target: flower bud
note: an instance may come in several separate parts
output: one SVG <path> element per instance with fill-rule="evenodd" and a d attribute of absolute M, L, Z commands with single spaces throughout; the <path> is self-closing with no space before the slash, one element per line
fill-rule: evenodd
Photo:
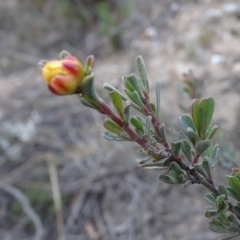
<path fill-rule="evenodd" d="M 63 58 L 65 59 L 59 60 L 53 60 L 45 63 L 45 64 L 42 68 L 42 73 L 45 80 L 46 81 L 51 92 L 58 95 L 67 95 L 77 93 L 79 93 L 81 89 L 81 84 L 84 77 L 84 72 L 83 67 L 81 63 L 76 57 L 70 55 Z"/>

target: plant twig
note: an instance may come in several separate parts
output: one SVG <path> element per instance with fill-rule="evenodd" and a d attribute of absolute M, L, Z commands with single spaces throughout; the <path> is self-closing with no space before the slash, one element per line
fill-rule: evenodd
<path fill-rule="evenodd" d="M 172 155 L 170 159 L 178 164 L 181 168 L 187 172 L 189 172 L 192 177 L 194 177 L 194 178 L 196 182 L 197 183 L 201 184 L 207 188 L 217 196 L 219 196 L 219 192 L 218 191 L 214 186 L 214 185 L 210 183 L 199 175 L 194 168 L 191 169 L 188 165 L 184 164 L 180 159 L 180 161 L 175 159 L 176 158 Z M 189 179 L 192 180 L 194 179 Z"/>
<path fill-rule="evenodd" d="M 57 221 L 57 225 L 59 240 L 65 240 L 65 231 L 62 207 L 62 203 L 61 198 L 60 188 L 59 184 L 57 171 L 55 163 L 52 155 L 47 155 L 47 158 L 46 158 L 48 166 L 48 170 L 49 172 L 51 185 L 53 197 L 54 205 Z"/>
<path fill-rule="evenodd" d="M 35 235 L 34 240 L 42 240 L 44 235 L 44 229 L 41 221 L 39 217 L 34 210 L 30 205 L 29 201 L 27 198 L 20 190 L 13 186 L 3 181 L 1 181 L 0 184 L 0 188 L 6 192 L 10 194 L 14 197 L 21 203 L 23 210 L 28 216 L 32 221 L 35 227 L 36 231 Z"/>
<path fill-rule="evenodd" d="M 150 145 L 149 144 L 146 140 L 145 140 L 139 137 L 127 124 L 122 121 L 122 119 L 117 116 L 108 106 L 103 100 L 101 103 L 101 109 L 102 113 L 106 115 L 120 127 L 129 135 L 131 141 L 133 141 L 137 143 L 145 149 L 149 149 L 155 152 L 157 152 L 160 150 L 155 147 Z"/>
<path fill-rule="evenodd" d="M 145 91 L 144 94 L 144 98 L 142 99 L 145 107 L 144 108 L 143 113 L 147 116 L 151 116 L 152 118 L 152 123 L 156 133 L 164 147 L 168 148 L 169 146 L 168 142 L 164 140 L 160 132 L 160 127 L 161 123 L 158 120 L 155 113 L 152 110 L 150 104 L 150 102 L 148 94 Z"/>

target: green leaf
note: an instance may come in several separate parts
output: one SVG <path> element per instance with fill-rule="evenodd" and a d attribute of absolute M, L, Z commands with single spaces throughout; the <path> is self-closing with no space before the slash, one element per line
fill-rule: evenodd
<path fill-rule="evenodd" d="M 234 213 L 237 217 L 240 217 L 240 207 L 239 206 L 235 206 L 232 208 Z"/>
<path fill-rule="evenodd" d="M 178 175 L 174 170 L 170 170 L 168 175 L 170 180 L 173 181 L 171 182 L 175 184 L 180 183 L 178 176 Z"/>
<path fill-rule="evenodd" d="M 229 185 L 236 195 L 237 196 L 237 200 L 240 201 L 240 181 L 235 177 L 231 176 L 227 176 L 228 181 Z"/>
<path fill-rule="evenodd" d="M 143 103 L 138 92 L 136 90 L 132 92 L 131 92 L 127 89 L 125 89 L 125 91 L 129 98 L 138 106 L 142 108 L 144 107 Z"/>
<path fill-rule="evenodd" d="M 61 59 L 65 59 L 64 58 L 71 55 L 70 53 L 65 50 L 63 50 L 59 55 L 60 60 Z"/>
<path fill-rule="evenodd" d="M 215 124 L 209 132 L 207 136 L 208 139 L 212 139 L 212 138 L 215 134 L 218 129 L 218 126 L 216 125 Z"/>
<path fill-rule="evenodd" d="M 182 175 L 186 174 L 184 172 L 179 165 L 175 162 L 171 162 L 169 166 L 169 170 L 173 170 L 178 174 L 184 174 Z"/>
<path fill-rule="evenodd" d="M 228 205 L 226 202 L 227 201 L 223 201 L 221 206 L 216 209 L 210 210 L 208 209 L 207 211 L 209 215 L 208 216 L 209 218 L 214 219 L 219 219 L 222 215 L 223 217 L 224 212 L 225 214 L 226 212 L 227 211 L 229 206 Z"/>
<path fill-rule="evenodd" d="M 184 188 L 188 187 L 191 183 L 190 179 L 189 181 L 188 179 L 184 184 L 183 188 Z"/>
<path fill-rule="evenodd" d="M 210 98 L 202 99 L 199 105 L 199 111 L 200 129 L 200 135 L 202 139 L 205 139 L 206 135 L 210 122 L 211 122 L 214 110 L 215 102 L 214 104 L 214 100 L 211 96 Z"/>
<path fill-rule="evenodd" d="M 208 176 L 204 168 L 198 164 L 197 165 L 196 163 L 195 168 L 199 174 L 200 173 L 204 178 L 206 178 L 207 180 Z"/>
<path fill-rule="evenodd" d="M 225 199 L 229 198 L 228 197 L 228 194 L 224 186 L 220 184 L 218 187 L 218 191 L 220 195 L 225 195 Z"/>
<path fill-rule="evenodd" d="M 154 103 L 150 103 L 150 107 L 153 113 L 156 113 L 156 109 Z"/>
<path fill-rule="evenodd" d="M 161 86 L 159 82 L 157 82 L 156 85 L 156 107 L 157 105 L 156 109 L 156 113 L 157 119 L 160 123 L 160 100 L 161 96 L 160 98 L 161 94 L 160 96 L 161 92 Z"/>
<path fill-rule="evenodd" d="M 238 219 L 236 215 L 232 213 L 229 213 L 228 217 L 227 217 L 229 222 L 235 223 L 238 224 Z"/>
<path fill-rule="evenodd" d="M 191 89 L 187 87 L 186 87 L 182 89 L 184 95 L 189 96 L 190 96 L 191 92 Z"/>
<path fill-rule="evenodd" d="M 130 101 L 127 101 L 125 106 L 123 108 L 123 118 L 126 124 L 127 123 L 129 122 L 130 114 L 130 108 L 131 104 Z"/>
<path fill-rule="evenodd" d="M 104 132 L 103 135 L 104 138 L 109 141 L 114 141 L 115 136 L 108 132 Z"/>
<path fill-rule="evenodd" d="M 201 140 L 196 143 L 196 147 L 195 148 L 198 154 L 201 155 L 204 151 L 208 149 L 211 143 L 209 139 L 205 139 L 207 140 Z"/>
<path fill-rule="evenodd" d="M 128 138 L 120 136 L 117 136 L 113 139 L 116 141 L 123 141 L 130 140 Z M 124 135 L 123 134 L 123 136 L 124 136 Z"/>
<path fill-rule="evenodd" d="M 217 208 L 219 208 L 219 206 L 223 203 L 225 199 L 225 195 L 221 195 L 216 198 L 216 202 L 215 203 Z"/>
<path fill-rule="evenodd" d="M 142 90 L 137 77 L 135 74 L 131 74 L 127 76 L 124 76 L 125 83 L 129 84 L 126 86 L 130 85 L 132 90 L 128 89 L 132 92 L 137 91 L 140 97 L 144 96 L 143 95 L 143 90 Z"/>
<path fill-rule="evenodd" d="M 204 195 L 204 197 L 209 204 L 214 205 L 215 203 L 216 198 L 215 197 L 213 194 L 209 193 L 208 193 Z"/>
<path fill-rule="evenodd" d="M 127 97 L 123 95 L 123 94 L 110 84 L 108 83 L 104 83 L 103 86 L 105 89 L 112 92 L 113 91 L 118 93 L 125 102 L 127 99 Z"/>
<path fill-rule="evenodd" d="M 238 197 L 234 190 L 230 187 L 226 186 L 228 187 L 225 187 L 226 190 L 229 195 L 236 200 L 238 200 Z"/>
<path fill-rule="evenodd" d="M 144 137 L 145 134 L 144 131 L 143 131 L 140 129 L 135 129 L 136 133 L 141 137 Z"/>
<path fill-rule="evenodd" d="M 189 128 L 189 127 L 193 129 L 193 131 L 197 132 L 196 131 L 196 128 L 193 122 L 193 120 L 190 115 L 186 114 L 184 114 L 180 116 L 180 120 L 181 126 L 184 132 L 187 132 L 187 128 Z"/>
<path fill-rule="evenodd" d="M 94 57 L 93 55 L 89 55 L 86 59 L 85 61 L 84 72 L 85 75 L 89 75 L 92 71 L 92 70 L 94 63 Z"/>
<path fill-rule="evenodd" d="M 209 140 L 210 141 L 210 145 L 207 149 L 206 152 L 205 150 L 201 156 L 204 158 L 206 158 L 206 156 L 209 160 L 209 163 L 213 163 L 212 162 L 210 159 L 212 155 L 213 147 L 213 141 L 208 139 L 207 139 L 204 141 Z"/>
<path fill-rule="evenodd" d="M 191 135 L 193 134 L 189 134 L 188 129 L 189 128 L 190 128 L 194 131 L 196 132 L 196 128 L 190 115 L 185 114 L 180 116 L 180 123 L 183 131 L 186 135 L 191 141 L 194 145 L 196 141 L 195 138 Z"/>
<path fill-rule="evenodd" d="M 136 90 L 134 84 L 131 82 L 127 76 L 124 76 L 123 78 L 123 82 L 126 89 L 127 89 L 131 92 L 134 92 L 132 91 Z"/>
<path fill-rule="evenodd" d="M 94 75 L 92 74 L 90 75 L 89 75 L 83 79 L 81 87 L 82 93 L 82 97 L 92 105 L 97 108 L 99 107 L 100 98 L 99 97 L 96 92 L 94 84 Z"/>
<path fill-rule="evenodd" d="M 220 233 L 227 233 L 229 232 L 227 227 L 224 225 L 220 223 L 214 221 L 210 221 L 212 222 L 209 222 L 209 229 L 213 231 L 213 232 Z"/>
<path fill-rule="evenodd" d="M 126 141 L 126 138 L 119 136 L 114 135 L 108 132 L 104 132 L 103 135 L 104 138 L 109 141 Z"/>
<path fill-rule="evenodd" d="M 137 115 L 137 116 L 134 117 L 139 120 L 145 127 L 146 123 L 146 120 L 142 117 Z"/>
<path fill-rule="evenodd" d="M 197 141 L 198 142 L 200 139 L 198 135 L 192 128 L 188 127 L 187 129 L 188 135 L 192 137 L 192 138 L 196 140 L 193 142 L 196 142 L 192 145 L 195 145 Z"/>
<path fill-rule="evenodd" d="M 224 201 L 221 206 L 222 207 L 219 207 L 214 213 L 214 211 L 209 213 L 211 214 L 209 215 L 211 219 L 217 219 L 221 217 L 221 215 L 222 217 L 224 213 L 226 213 L 229 207 L 226 201 Z"/>
<path fill-rule="evenodd" d="M 145 132 L 148 142 L 150 139 L 150 130 L 152 117 L 151 116 L 147 116 L 146 119 Z"/>
<path fill-rule="evenodd" d="M 144 127 L 142 122 L 141 121 L 140 122 L 138 118 L 134 117 L 133 116 L 130 120 L 131 124 L 137 129 L 141 129 L 139 130 L 144 131 Z"/>
<path fill-rule="evenodd" d="M 164 175 L 160 175 L 159 178 L 159 180 L 169 184 L 174 184 L 174 182 L 172 182 L 172 181 L 169 177 L 169 176 Z"/>
<path fill-rule="evenodd" d="M 114 106 L 114 107 L 118 113 L 121 118 L 123 118 L 123 104 L 121 96 L 118 92 L 114 91 L 115 92 L 110 92 L 109 94 L 112 102 Z"/>
<path fill-rule="evenodd" d="M 235 167 L 232 169 L 232 175 L 236 177 L 240 172 L 240 169 Z M 238 179 L 240 180 L 239 177 Z"/>
<path fill-rule="evenodd" d="M 191 147 L 188 141 L 184 139 L 181 141 L 181 149 L 184 154 L 186 157 L 189 163 L 190 162 L 191 164 L 192 160 L 192 156 Z"/>
<path fill-rule="evenodd" d="M 88 100 L 81 96 L 78 97 L 81 102 L 81 103 L 87 107 L 89 107 L 96 110 L 97 108 L 88 101 Z"/>
<path fill-rule="evenodd" d="M 236 215 L 232 213 L 231 212 L 228 216 L 228 221 L 233 222 L 237 224 L 238 224 L 238 219 Z"/>
<path fill-rule="evenodd" d="M 219 146 L 217 144 L 213 147 L 212 156 L 212 160 L 214 165 L 218 165 L 217 164 L 219 161 L 219 155 L 220 157 L 219 150 Z"/>
<path fill-rule="evenodd" d="M 194 101 L 193 99 L 192 106 L 192 115 L 193 121 L 196 127 L 198 134 L 200 131 L 200 126 L 199 111 L 199 107 L 200 101 L 199 99 L 195 99 Z"/>
<path fill-rule="evenodd" d="M 173 154 L 175 157 L 179 156 L 179 154 L 181 146 L 181 141 L 177 142 L 172 142 L 171 145 L 172 150 Z"/>
<path fill-rule="evenodd" d="M 166 137 L 165 126 L 163 122 L 162 125 L 160 127 L 160 131 L 162 138 L 166 141 L 167 141 Z"/>
<path fill-rule="evenodd" d="M 151 156 L 147 155 L 149 156 L 147 156 L 143 158 L 142 158 L 138 159 L 140 158 L 136 159 L 137 163 L 141 165 L 145 163 L 150 160 Z"/>
<path fill-rule="evenodd" d="M 108 119 L 109 120 L 105 120 L 103 125 L 104 125 L 105 128 L 109 131 L 115 133 L 119 135 L 123 133 L 123 130 L 116 124 L 112 121 Z"/>
<path fill-rule="evenodd" d="M 238 232 L 239 234 L 240 232 L 239 224 L 237 223 L 232 222 L 230 225 L 229 230 L 230 232 L 234 233 Z"/>
<path fill-rule="evenodd" d="M 236 173 L 235 176 L 240 182 L 240 173 Z"/>
<path fill-rule="evenodd" d="M 142 56 L 138 56 L 136 60 L 138 72 L 139 72 L 139 75 L 145 88 L 147 93 L 149 93 L 149 84 L 148 80 L 147 73 L 144 61 L 143 60 Z"/>
<path fill-rule="evenodd" d="M 209 161 L 210 160 L 206 157 L 202 162 L 202 165 L 208 176 L 208 178 L 211 178 L 211 167 Z"/>

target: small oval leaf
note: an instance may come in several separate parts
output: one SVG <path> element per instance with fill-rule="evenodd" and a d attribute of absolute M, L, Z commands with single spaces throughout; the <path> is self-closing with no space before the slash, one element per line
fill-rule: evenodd
<path fill-rule="evenodd" d="M 209 139 L 205 139 L 207 140 L 200 140 L 200 141 L 196 143 L 196 147 L 195 148 L 198 154 L 201 155 L 204 151 L 208 149 L 211 143 Z"/>
<path fill-rule="evenodd" d="M 109 94 L 114 107 L 118 113 L 121 118 L 123 118 L 123 104 L 121 96 L 118 92 L 114 91 L 115 92 L 110 92 Z"/>
<path fill-rule="evenodd" d="M 199 111 L 199 107 L 200 101 L 199 99 L 195 99 L 194 101 L 193 99 L 192 106 L 192 115 L 193 121 L 195 125 L 198 132 L 198 134 L 200 130 L 200 126 Z"/>
<path fill-rule="evenodd" d="M 227 233 L 229 232 L 227 227 L 224 225 L 220 223 L 214 221 L 210 221 L 212 222 L 209 222 L 209 226 L 210 230 L 214 231 L 212 232 L 221 233 Z"/>
<path fill-rule="evenodd" d="M 122 129 L 112 121 L 108 119 L 109 120 L 105 120 L 104 124 L 103 124 L 105 128 L 109 131 L 117 134 L 120 135 L 123 133 L 124 133 Z"/>
<path fill-rule="evenodd" d="M 199 105 L 199 113 L 200 131 L 200 135 L 202 139 L 205 139 L 208 128 L 213 116 L 215 103 L 213 98 L 211 96 L 210 98 L 206 98 L 202 100 L 201 101 Z"/>
<path fill-rule="evenodd" d="M 184 140 L 181 141 L 181 149 L 184 154 L 186 157 L 189 163 L 190 162 L 191 164 L 192 160 L 192 157 L 191 146 L 188 141 L 184 139 Z"/>

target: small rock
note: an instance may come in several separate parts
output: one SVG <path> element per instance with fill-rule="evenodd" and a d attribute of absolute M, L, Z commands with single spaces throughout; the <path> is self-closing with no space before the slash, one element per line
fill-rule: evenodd
<path fill-rule="evenodd" d="M 211 64 L 216 65 L 221 65 L 225 63 L 226 61 L 225 57 L 223 55 L 219 54 L 214 54 L 211 58 Z"/>
<path fill-rule="evenodd" d="M 231 14 L 235 14 L 240 12 L 240 5 L 236 3 L 225 3 L 227 4 L 223 4 L 223 9 L 226 13 Z"/>
<path fill-rule="evenodd" d="M 171 10 L 175 12 L 179 10 L 180 6 L 177 2 L 173 2 L 170 7 Z"/>
<path fill-rule="evenodd" d="M 240 62 L 238 62 L 234 64 L 232 69 L 233 73 L 234 73 L 240 76 Z"/>
<path fill-rule="evenodd" d="M 211 8 L 209 9 L 205 12 L 205 18 L 208 20 L 220 19 L 222 16 L 222 11 L 218 9 Z"/>
<path fill-rule="evenodd" d="M 149 27 L 147 28 L 146 28 L 145 32 L 145 36 L 151 39 L 156 38 L 158 34 L 157 29 L 153 27 Z"/>

